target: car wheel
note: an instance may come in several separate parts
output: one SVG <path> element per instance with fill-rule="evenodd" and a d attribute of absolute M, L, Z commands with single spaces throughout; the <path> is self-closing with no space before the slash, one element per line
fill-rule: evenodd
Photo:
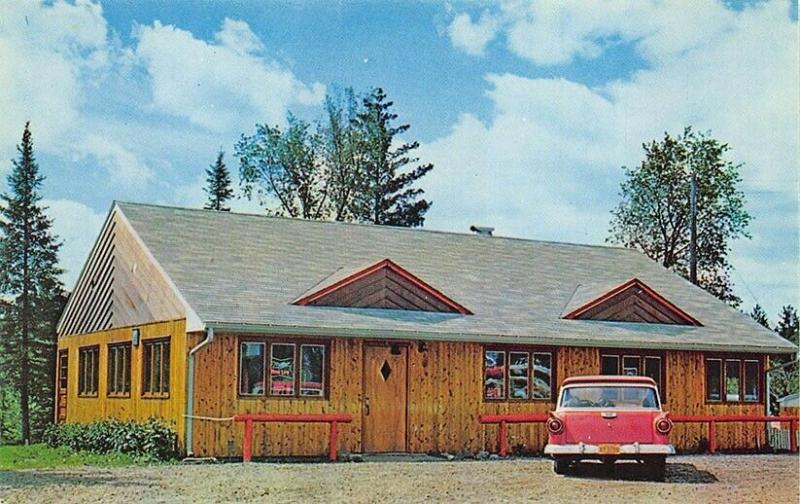
<path fill-rule="evenodd" d="M 571 462 L 571 460 L 567 458 L 563 457 L 559 457 L 554 459 L 553 465 L 553 469 L 555 473 L 560 475 L 564 475 L 568 473 Z"/>
<path fill-rule="evenodd" d="M 653 480 L 658 481 L 664 481 L 665 477 L 666 457 L 661 456 L 659 457 L 654 457 L 646 461 L 646 466 L 648 470 L 648 473 Z"/>

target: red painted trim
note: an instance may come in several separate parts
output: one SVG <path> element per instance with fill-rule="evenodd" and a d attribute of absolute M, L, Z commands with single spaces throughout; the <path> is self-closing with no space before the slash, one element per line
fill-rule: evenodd
<path fill-rule="evenodd" d="M 295 301 L 293 304 L 300 305 L 307 305 L 343 287 L 351 284 L 385 268 L 389 269 L 433 297 L 457 312 L 466 315 L 472 315 L 471 311 L 448 297 L 430 285 L 387 258 L 380 261 L 364 269 L 350 275 L 326 287 L 314 292 Z"/>
<path fill-rule="evenodd" d="M 338 422 L 349 423 L 352 421 L 352 416 L 348 414 L 241 414 L 233 417 L 233 421 L 238 422 L 244 422 L 243 457 L 243 462 L 250 462 L 252 458 L 253 422 L 324 423 L 329 423 L 329 430 L 328 457 L 330 461 L 335 461 L 337 457 L 338 433 Z"/>
<path fill-rule="evenodd" d="M 582 315 L 593 308 L 609 300 L 628 289 L 634 287 L 639 288 L 652 297 L 664 307 L 679 318 L 684 320 L 687 324 L 697 326 L 703 326 L 700 322 L 662 296 L 638 279 L 634 278 L 614 288 L 584 305 L 567 314 L 562 318 L 572 320 L 577 319 Z"/>

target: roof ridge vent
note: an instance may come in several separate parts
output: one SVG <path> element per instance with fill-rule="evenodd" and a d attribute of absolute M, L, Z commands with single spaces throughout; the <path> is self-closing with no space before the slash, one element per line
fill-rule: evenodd
<path fill-rule="evenodd" d="M 478 235 L 483 236 L 492 236 L 495 229 L 494 227 L 483 226 L 479 226 L 471 225 L 469 229 Z"/>

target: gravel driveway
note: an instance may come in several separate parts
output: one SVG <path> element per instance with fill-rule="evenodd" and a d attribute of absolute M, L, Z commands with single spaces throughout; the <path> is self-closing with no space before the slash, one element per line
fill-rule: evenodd
<path fill-rule="evenodd" d="M 613 475 L 595 466 L 582 466 L 575 475 L 565 477 L 553 475 L 550 461 L 543 459 L 523 459 L 490 461 L 422 462 L 391 461 L 354 463 L 270 463 L 162 466 L 102 469 L 89 467 L 65 470 L 0 472 L 0 503 L 30 502 L 166 502 L 439 502 L 536 501 L 559 502 L 595 501 L 644 502 L 718 502 L 728 504 L 742 502 L 800 502 L 799 457 L 790 455 L 717 455 L 713 456 L 682 456 L 669 458 L 665 483 L 642 480 L 641 473 L 617 469 Z"/>

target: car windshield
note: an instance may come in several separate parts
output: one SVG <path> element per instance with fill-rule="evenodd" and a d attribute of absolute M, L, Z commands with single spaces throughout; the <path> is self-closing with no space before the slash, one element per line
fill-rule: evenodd
<path fill-rule="evenodd" d="M 659 405 L 655 389 L 651 387 L 601 385 L 603 386 L 579 386 L 565 388 L 562 394 L 560 406 L 566 408 L 609 408 L 632 409 L 658 409 Z"/>

